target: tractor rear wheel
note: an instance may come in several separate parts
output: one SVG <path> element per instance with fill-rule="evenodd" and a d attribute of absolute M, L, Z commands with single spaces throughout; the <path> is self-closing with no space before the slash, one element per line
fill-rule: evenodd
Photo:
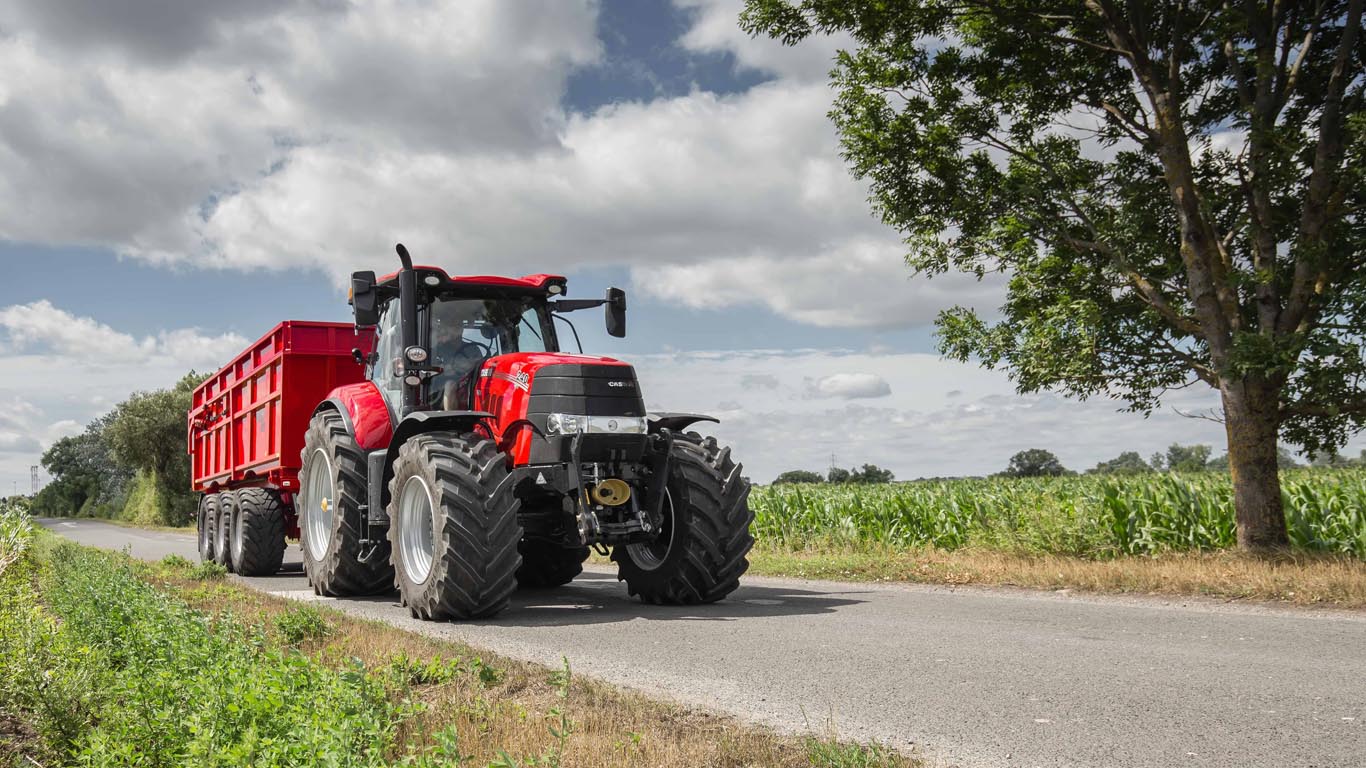
<path fill-rule="evenodd" d="M 198 551 L 201 562 L 213 561 L 215 557 L 215 527 L 218 510 L 218 502 L 215 494 L 205 494 L 201 499 L 197 518 L 198 536 Z"/>
<path fill-rule="evenodd" d="M 261 576 L 272 575 L 280 568 L 286 546 L 284 528 L 284 511 L 282 502 L 275 491 L 264 488 L 247 488 L 236 491 L 236 503 L 237 513 L 233 521 L 231 540 L 232 545 L 231 556 L 234 572 L 246 576 Z"/>
<path fill-rule="evenodd" d="M 217 503 L 217 512 L 214 525 L 214 537 L 213 560 L 231 571 L 232 565 L 230 553 L 231 549 L 231 533 L 236 506 L 235 498 L 233 492 L 223 492 L 216 495 Z"/>
<path fill-rule="evenodd" d="M 395 579 L 402 601 L 414 616 L 425 620 L 488 618 L 506 607 L 517 584 L 516 575 L 521 562 L 518 546 L 522 532 L 517 515 L 520 503 L 505 480 L 508 474 L 506 458 L 493 441 L 471 434 L 438 431 L 417 435 L 400 446 L 390 487 L 389 542 L 394 555 Z"/>
<path fill-rule="evenodd" d="M 589 557 L 590 551 L 587 547 L 566 548 L 558 543 L 538 540 L 524 540 L 518 545 L 523 559 L 516 575 L 519 588 L 534 589 L 558 587 L 570 582 L 583 571 L 582 563 Z"/>
<path fill-rule="evenodd" d="M 366 476 L 364 455 L 339 413 L 328 410 L 315 415 L 306 434 L 300 476 L 300 493 L 296 500 L 305 574 L 316 593 L 325 596 L 369 595 L 385 592 L 391 588 L 393 577 L 387 544 L 379 544 L 366 561 L 361 562 L 361 503 L 366 497 Z"/>
<path fill-rule="evenodd" d="M 618 579 L 626 581 L 629 593 L 651 604 L 695 604 L 719 601 L 738 587 L 739 577 L 749 568 L 746 556 L 754 543 L 749 528 L 754 516 L 748 505 L 749 483 L 741 477 L 741 467 L 731 460 L 729 448 L 720 448 L 714 438 L 690 434 L 675 436 L 659 535 L 655 541 L 614 547 L 611 558 L 618 563 Z"/>

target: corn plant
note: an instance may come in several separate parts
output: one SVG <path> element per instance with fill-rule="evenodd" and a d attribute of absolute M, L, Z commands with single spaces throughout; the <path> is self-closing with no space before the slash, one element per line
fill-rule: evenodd
<path fill-rule="evenodd" d="M 756 515 L 753 531 L 758 540 L 786 548 L 884 546 L 903 548 L 927 547 L 948 550 L 969 546 L 1067 554 L 1097 558 L 1173 551 L 1213 550 L 1231 547 L 1236 541 L 1231 481 L 1227 475 L 1211 472 L 1023 479 L 999 478 L 917 482 L 880 485 L 780 485 L 754 489 L 750 499 Z M 1366 560 L 1366 469 L 1324 469 L 1283 472 L 1282 485 L 1291 544 L 1305 550 L 1342 553 Z"/>

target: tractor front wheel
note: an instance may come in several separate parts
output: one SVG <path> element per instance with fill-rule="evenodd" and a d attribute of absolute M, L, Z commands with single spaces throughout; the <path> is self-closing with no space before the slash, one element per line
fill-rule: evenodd
<path fill-rule="evenodd" d="M 306 434 L 300 477 L 301 492 L 296 500 L 305 574 L 317 594 L 327 596 L 371 595 L 389 591 L 393 577 L 387 544 L 379 545 L 365 561 L 361 561 L 361 503 L 366 497 L 366 477 L 364 455 L 341 416 L 336 411 L 323 411 L 314 417 Z"/>
<path fill-rule="evenodd" d="M 720 448 L 714 438 L 691 434 L 675 436 L 659 535 L 654 541 L 614 547 L 611 558 L 618 563 L 618 579 L 626 581 L 628 592 L 651 604 L 695 604 L 716 602 L 735 590 L 748 566 L 746 556 L 754 543 L 748 528 L 754 517 L 748 506 L 749 483 L 741 477 L 741 466 L 731 461 L 729 448 Z"/>
<path fill-rule="evenodd" d="M 438 431 L 416 435 L 400 447 L 389 489 L 389 540 L 393 555 L 395 579 L 402 601 L 415 617 L 428 620 L 485 618 L 505 608 L 517 584 L 516 575 L 521 562 L 518 546 L 522 532 L 517 516 L 520 503 L 507 482 L 506 458 L 493 441 L 471 434 Z"/>

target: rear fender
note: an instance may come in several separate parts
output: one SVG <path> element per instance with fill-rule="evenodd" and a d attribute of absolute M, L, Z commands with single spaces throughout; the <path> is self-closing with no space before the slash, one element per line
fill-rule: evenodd
<path fill-rule="evenodd" d="M 480 411 L 418 411 L 410 414 L 399 422 L 389 442 L 385 456 L 379 491 L 379 503 L 381 508 L 386 508 L 390 500 L 388 485 L 393 476 L 393 466 L 401 446 L 409 439 L 419 434 L 434 431 L 447 431 L 470 432 L 480 423 L 494 418 L 491 413 Z M 375 498 L 373 489 L 370 497 Z"/>
<path fill-rule="evenodd" d="M 318 405 L 313 415 L 325 410 L 335 410 L 341 415 L 360 448 L 367 452 L 386 448 L 391 442 L 393 430 L 389 408 L 378 388 L 373 382 L 366 381 L 334 389 L 326 400 Z"/>

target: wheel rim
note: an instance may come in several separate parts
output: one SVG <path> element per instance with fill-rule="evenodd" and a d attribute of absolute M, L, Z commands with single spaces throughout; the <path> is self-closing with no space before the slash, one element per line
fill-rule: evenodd
<path fill-rule="evenodd" d="M 652 571 L 662 566 L 673 549 L 675 529 L 674 522 L 674 507 L 670 493 L 666 487 L 663 509 L 664 514 L 659 535 L 654 541 L 627 545 L 627 550 L 633 562 L 644 571 Z"/>
<path fill-rule="evenodd" d="M 332 519 L 335 512 L 333 472 L 330 458 L 321 447 L 310 458 L 308 466 L 308 483 L 304 500 L 305 531 L 307 535 L 307 548 L 314 561 L 322 560 L 329 550 L 332 536 Z"/>
<path fill-rule="evenodd" d="M 409 579 L 418 584 L 425 583 L 431 572 L 434 556 L 433 513 L 430 490 L 423 478 L 415 476 L 406 481 L 401 492 L 399 508 L 399 547 L 404 569 Z"/>

